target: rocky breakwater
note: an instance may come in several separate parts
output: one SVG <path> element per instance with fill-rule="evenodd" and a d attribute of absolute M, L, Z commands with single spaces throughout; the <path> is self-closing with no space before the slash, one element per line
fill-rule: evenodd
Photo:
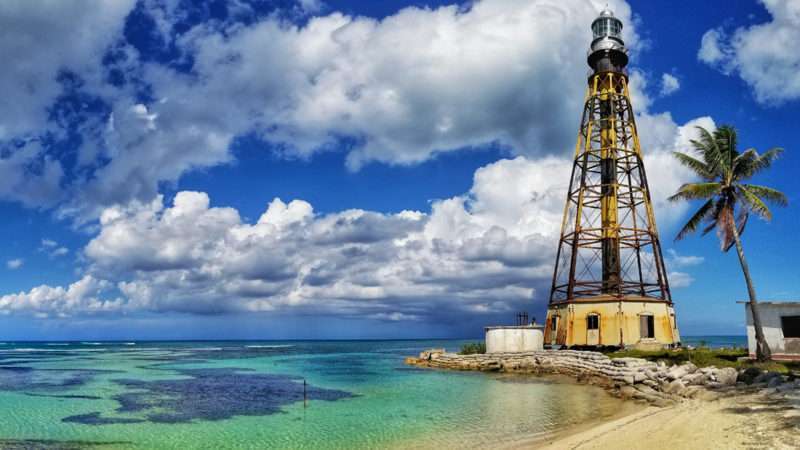
<path fill-rule="evenodd" d="M 689 398 L 712 399 L 724 392 L 731 392 L 736 386 L 754 382 L 764 384 L 759 387 L 798 391 L 800 387 L 800 380 L 790 380 L 779 374 L 765 375 L 760 373 L 748 380 L 754 373 L 748 369 L 741 372 L 734 368 L 698 367 L 689 362 L 679 365 L 669 365 L 636 358 L 611 358 L 599 352 L 566 350 L 548 350 L 519 353 L 502 353 L 463 355 L 447 353 L 442 348 L 424 351 L 417 357 L 406 358 L 406 363 L 414 366 L 456 370 L 466 370 L 540 374 L 558 374 L 571 376 L 578 381 L 603 386 L 618 396 L 643 400 L 661 406 Z"/>

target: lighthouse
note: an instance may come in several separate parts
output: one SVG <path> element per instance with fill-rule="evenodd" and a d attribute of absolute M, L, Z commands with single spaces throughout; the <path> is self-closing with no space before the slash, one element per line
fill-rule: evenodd
<path fill-rule="evenodd" d="M 609 346 L 618 347 L 659 348 L 679 345 L 680 339 L 658 234 L 630 96 L 626 67 L 630 58 L 621 34 L 624 24 L 606 7 L 591 24 L 592 38 L 587 60 L 591 69 L 564 212 L 544 333 L 544 345 L 573 348 Z"/>

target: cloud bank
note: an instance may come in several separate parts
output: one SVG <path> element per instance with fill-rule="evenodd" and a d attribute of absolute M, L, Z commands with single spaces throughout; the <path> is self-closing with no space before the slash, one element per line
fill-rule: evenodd
<path fill-rule="evenodd" d="M 406 211 L 390 214 L 355 209 L 327 214 L 316 214 L 311 204 L 298 199 L 287 202 L 274 198 L 256 223 L 247 223 L 234 208 L 212 206 L 207 193 L 182 191 L 167 205 L 162 196 L 148 203 L 135 202 L 105 209 L 101 215 L 99 231 L 82 252 L 88 262 L 83 279 L 67 288 L 40 286 L 29 291 L 0 297 L 0 310 L 48 317 L 107 313 L 172 312 L 195 314 L 218 314 L 242 312 L 285 312 L 396 321 L 405 320 L 445 321 L 466 315 L 500 315 L 543 306 L 547 299 L 571 164 L 567 159 L 552 157 L 529 159 L 522 156 L 495 162 L 476 171 L 472 188 L 466 194 L 433 202 L 430 212 Z M 670 224 L 665 198 L 683 181 L 677 178 L 664 179 L 657 169 L 653 176 L 662 186 L 654 192 L 657 217 Z M 698 258 L 671 253 L 667 263 L 675 270 L 695 265 Z M 693 280 L 686 272 L 671 272 L 675 287 L 685 287 Z M 666 160 L 667 148 L 647 156 L 645 164 Z M 676 142 L 690 137 L 691 124 L 678 129 Z"/>
<path fill-rule="evenodd" d="M 0 162 L 0 173 L 6 165 L 8 174 L 37 163 L 24 178 L 2 177 L 0 194 L 30 206 L 57 207 L 61 216 L 94 220 L 105 207 L 134 200 L 147 203 L 157 197 L 159 183 L 177 181 L 185 172 L 231 162 L 231 145 L 241 136 L 254 136 L 264 141 L 266 147 L 286 157 L 311 157 L 318 152 L 346 149 L 348 166 L 353 170 L 372 162 L 407 165 L 422 162 L 442 152 L 499 145 L 514 155 L 538 156 L 562 154 L 571 147 L 585 87 L 585 52 L 588 26 L 605 2 L 584 0 L 576 2 L 495 0 L 478 1 L 468 7 L 446 6 L 433 9 L 407 8 L 381 20 L 334 13 L 311 17 L 297 25 L 284 14 L 252 15 L 249 8 L 229 5 L 226 19 L 187 23 L 185 7 L 173 2 L 85 2 L 80 5 L 52 1 L 59 13 L 46 6 L 11 1 L 0 14 L 0 29 L 16 33 L 13 23 L 33 23 L 5 41 L 11 50 L 18 42 L 26 51 L 7 52 L 17 63 L 0 83 L 15 87 L 38 82 L 33 93 L 8 105 L 25 105 L 25 111 L 0 109 L 0 115 L 7 124 L 0 137 L 25 143 Z M 156 41 L 147 45 L 127 40 L 129 27 L 140 27 Z M 67 158 L 52 149 L 56 143 L 76 145 L 77 156 Z M 630 8 L 625 2 L 612 2 L 618 16 L 631 25 Z M 626 41 L 635 50 L 639 42 L 633 25 L 625 27 Z M 77 43 L 64 34 L 77 28 L 83 30 Z M 174 54 L 166 61 L 152 56 L 166 49 Z M 302 11 L 319 11 L 314 2 L 304 2 Z"/>
<path fill-rule="evenodd" d="M 504 314 L 546 302 L 582 102 L 586 86 L 588 26 L 605 1 L 483 0 L 466 7 L 408 8 L 381 20 L 331 13 L 296 23 L 279 14 L 251 18 L 246 7 L 225 19 L 186 25 L 179 7 L 169 2 L 119 2 L 81 17 L 53 15 L 26 3 L 15 3 L 18 10 L 0 14 L 0 28 L 26 14 L 36 21 L 81 20 L 86 36 L 55 61 L 14 57 L 33 66 L 49 80 L 25 112 L 0 110 L 0 115 L 21 114 L 5 133 L 10 150 L 0 160 L 0 173 L 8 167 L 9 176 L 0 178 L 0 195 L 32 206 L 53 207 L 64 217 L 97 224 L 97 233 L 80 253 L 83 263 L 79 281 L 65 287 L 45 285 L 0 297 L 0 312 L 44 317 L 161 312 L 197 314 L 287 311 L 385 320 L 453 320 L 466 314 Z M 310 158 L 323 151 L 345 151 L 351 171 L 372 163 L 407 165 L 421 163 L 441 153 L 492 146 L 504 147 L 511 157 L 478 169 L 469 193 L 433 202 L 430 211 L 375 212 L 356 209 L 318 215 L 304 200 L 272 200 L 256 223 L 244 221 L 237 210 L 213 205 L 204 192 L 181 192 L 168 202 L 159 193 L 159 183 L 177 181 L 184 173 L 233 161 L 231 146 L 242 136 L 259 138 L 266 149 L 285 157 Z M 667 226 L 684 210 L 673 206 L 667 215 L 665 198 L 692 175 L 675 163 L 669 152 L 687 147 L 695 125 L 713 128 L 714 121 L 706 116 L 678 125 L 668 112 L 654 113 L 645 75 L 632 69 L 631 90 L 659 223 Z M 125 30 L 134 16 L 150 24 L 160 47 L 176 54 L 168 64 L 127 40 Z M 625 41 L 635 53 L 639 43 L 628 5 L 618 0 L 610 6 L 626 24 Z M 63 45 L 62 24 L 40 46 Z M 41 245 L 54 257 L 69 252 L 52 241 Z M 55 150 L 64 141 L 77 148 L 67 160 Z M 319 10 L 316 2 L 303 2 L 303 15 Z M 15 179 L 15 170 L 23 166 L 32 172 Z"/>

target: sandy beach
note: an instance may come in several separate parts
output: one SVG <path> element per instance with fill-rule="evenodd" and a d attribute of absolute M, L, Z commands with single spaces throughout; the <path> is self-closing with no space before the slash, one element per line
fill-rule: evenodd
<path fill-rule="evenodd" d="M 727 396 L 714 400 L 688 400 L 673 406 L 661 408 L 649 407 L 595 426 L 588 429 L 558 434 L 547 440 L 523 444 L 519 448 L 550 449 L 751 449 L 757 448 L 784 449 L 800 448 L 800 410 L 784 401 L 771 399 L 758 392 Z"/>

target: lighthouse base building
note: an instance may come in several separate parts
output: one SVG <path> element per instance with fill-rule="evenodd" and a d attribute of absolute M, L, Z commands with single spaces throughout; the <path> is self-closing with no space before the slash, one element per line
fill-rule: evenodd
<path fill-rule="evenodd" d="M 675 314 L 671 304 L 645 297 L 638 299 L 628 297 L 623 300 L 611 297 L 605 298 L 574 299 L 569 302 L 549 305 L 544 336 L 545 347 L 597 347 L 602 346 L 625 347 L 634 347 L 642 349 L 656 349 L 680 343 L 680 336 L 676 325 Z"/>

